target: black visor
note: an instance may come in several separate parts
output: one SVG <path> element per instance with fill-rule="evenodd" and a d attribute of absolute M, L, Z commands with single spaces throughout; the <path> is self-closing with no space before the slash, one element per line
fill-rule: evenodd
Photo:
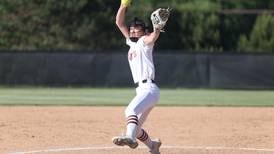
<path fill-rule="evenodd" d="M 129 23 L 129 24 L 128 28 L 133 27 L 137 27 L 138 26 L 142 27 L 142 30 L 145 31 L 146 27 L 146 25 L 144 21 L 136 17 Z"/>

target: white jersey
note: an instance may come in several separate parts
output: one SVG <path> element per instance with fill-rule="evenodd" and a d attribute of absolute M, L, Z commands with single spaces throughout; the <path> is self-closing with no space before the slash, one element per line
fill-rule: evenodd
<path fill-rule="evenodd" d="M 155 72 L 152 53 L 153 51 L 153 46 L 155 45 L 146 45 L 144 42 L 144 36 L 143 35 L 137 42 L 133 42 L 128 38 L 127 37 L 126 44 L 130 46 L 130 48 L 128 52 L 128 59 L 134 83 L 136 83 L 145 79 L 149 79 L 154 80 Z"/>

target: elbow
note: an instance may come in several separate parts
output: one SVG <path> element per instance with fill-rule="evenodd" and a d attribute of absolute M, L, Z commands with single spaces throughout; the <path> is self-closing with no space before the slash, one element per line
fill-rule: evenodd
<path fill-rule="evenodd" d="M 116 19 L 116 22 L 115 22 L 118 27 L 122 27 L 123 23 L 119 20 Z"/>
<path fill-rule="evenodd" d="M 119 27 L 120 24 L 118 20 L 115 21 L 117 22 L 115 22 L 118 27 Z"/>

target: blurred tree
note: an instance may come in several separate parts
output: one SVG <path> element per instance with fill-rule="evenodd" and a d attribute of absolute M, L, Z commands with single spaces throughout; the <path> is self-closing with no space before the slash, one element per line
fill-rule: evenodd
<path fill-rule="evenodd" d="M 93 51 L 104 51 L 123 50 L 126 48 L 125 41 L 115 24 L 115 16 L 121 1 L 105 0 L 58 0 L 0 0 L 0 48 L 11 49 L 86 49 Z M 250 37 L 245 39 L 250 42 L 252 29 L 255 22 L 257 14 L 248 15 L 242 14 L 231 14 L 219 13 L 224 9 L 274 9 L 274 4 L 273 0 L 252 0 L 248 1 L 244 0 L 151 0 L 133 0 L 133 4 L 129 9 L 127 16 L 127 22 L 135 16 L 144 19 L 151 30 L 150 14 L 158 7 L 169 7 L 173 8 L 172 14 L 166 27 L 166 33 L 162 33 L 161 37 L 157 43 L 156 48 L 162 50 L 174 50 L 198 52 L 234 51 L 238 49 L 240 37 L 242 43 L 245 35 Z"/>
<path fill-rule="evenodd" d="M 181 14 L 179 21 L 181 30 L 176 32 L 177 34 L 181 35 L 180 41 L 184 48 L 193 51 L 218 51 L 222 50 L 220 44 L 220 38 L 219 19 L 216 13 L 219 9 L 219 5 L 214 1 L 207 0 L 203 1 L 197 0 L 192 1 L 188 0 L 185 0 L 185 3 L 176 4 L 176 1 L 174 0 L 174 5 L 178 5 L 176 7 Z"/>
<path fill-rule="evenodd" d="M 239 51 L 248 52 L 274 52 L 274 18 L 272 15 L 266 14 L 264 14 L 258 17 L 251 33 L 249 37 L 245 36 L 246 35 L 241 35 L 239 43 L 238 48 Z"/>
<path fill-rule="evenodd" d="M 0 19 L 1 33 L 0 46 L 1 48 L 20 49 L 56 49 L 60 48 L 69 49 L 79 49 L 83 48 L 88 49 L 110 49 L 116 46 L 117 48 L 120 44 L 116 35 L 117 31 L 114 26 L 114 15 L 117 11 L 112 9 L 115 5 L 117 8 L 117 3 L 110 0 L 107 1 L 95 0 L 90 1 L 86 0 L 73 0 L 69 1 L 65 0 L 61 0 L 57 1 L 53 0 L 23 0 L 19 1 L 13 0 L 1 0 L 2 12 L 6 12 Z"/>

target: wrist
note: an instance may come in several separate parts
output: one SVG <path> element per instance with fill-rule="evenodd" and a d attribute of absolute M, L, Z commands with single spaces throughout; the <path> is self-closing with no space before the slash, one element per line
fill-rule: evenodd
<path fill-rule="evenodd" d="M 121 0 L 121 6 L 126 7 L 130 6 L 131 2 L 131 0 Z"/>
<path fill-rule="evenodd" d="M 154 28 L 153 31 L 157 33 L 157 32 L 160 33 L 161 31 L 161 29 L 159 28 Z"/>
<path fill-rule="evenodd" d="M 120 7 L 124 9 L 125 9 L 129 6 L 126 6 L 126 5 L 121 3 Z"/>

